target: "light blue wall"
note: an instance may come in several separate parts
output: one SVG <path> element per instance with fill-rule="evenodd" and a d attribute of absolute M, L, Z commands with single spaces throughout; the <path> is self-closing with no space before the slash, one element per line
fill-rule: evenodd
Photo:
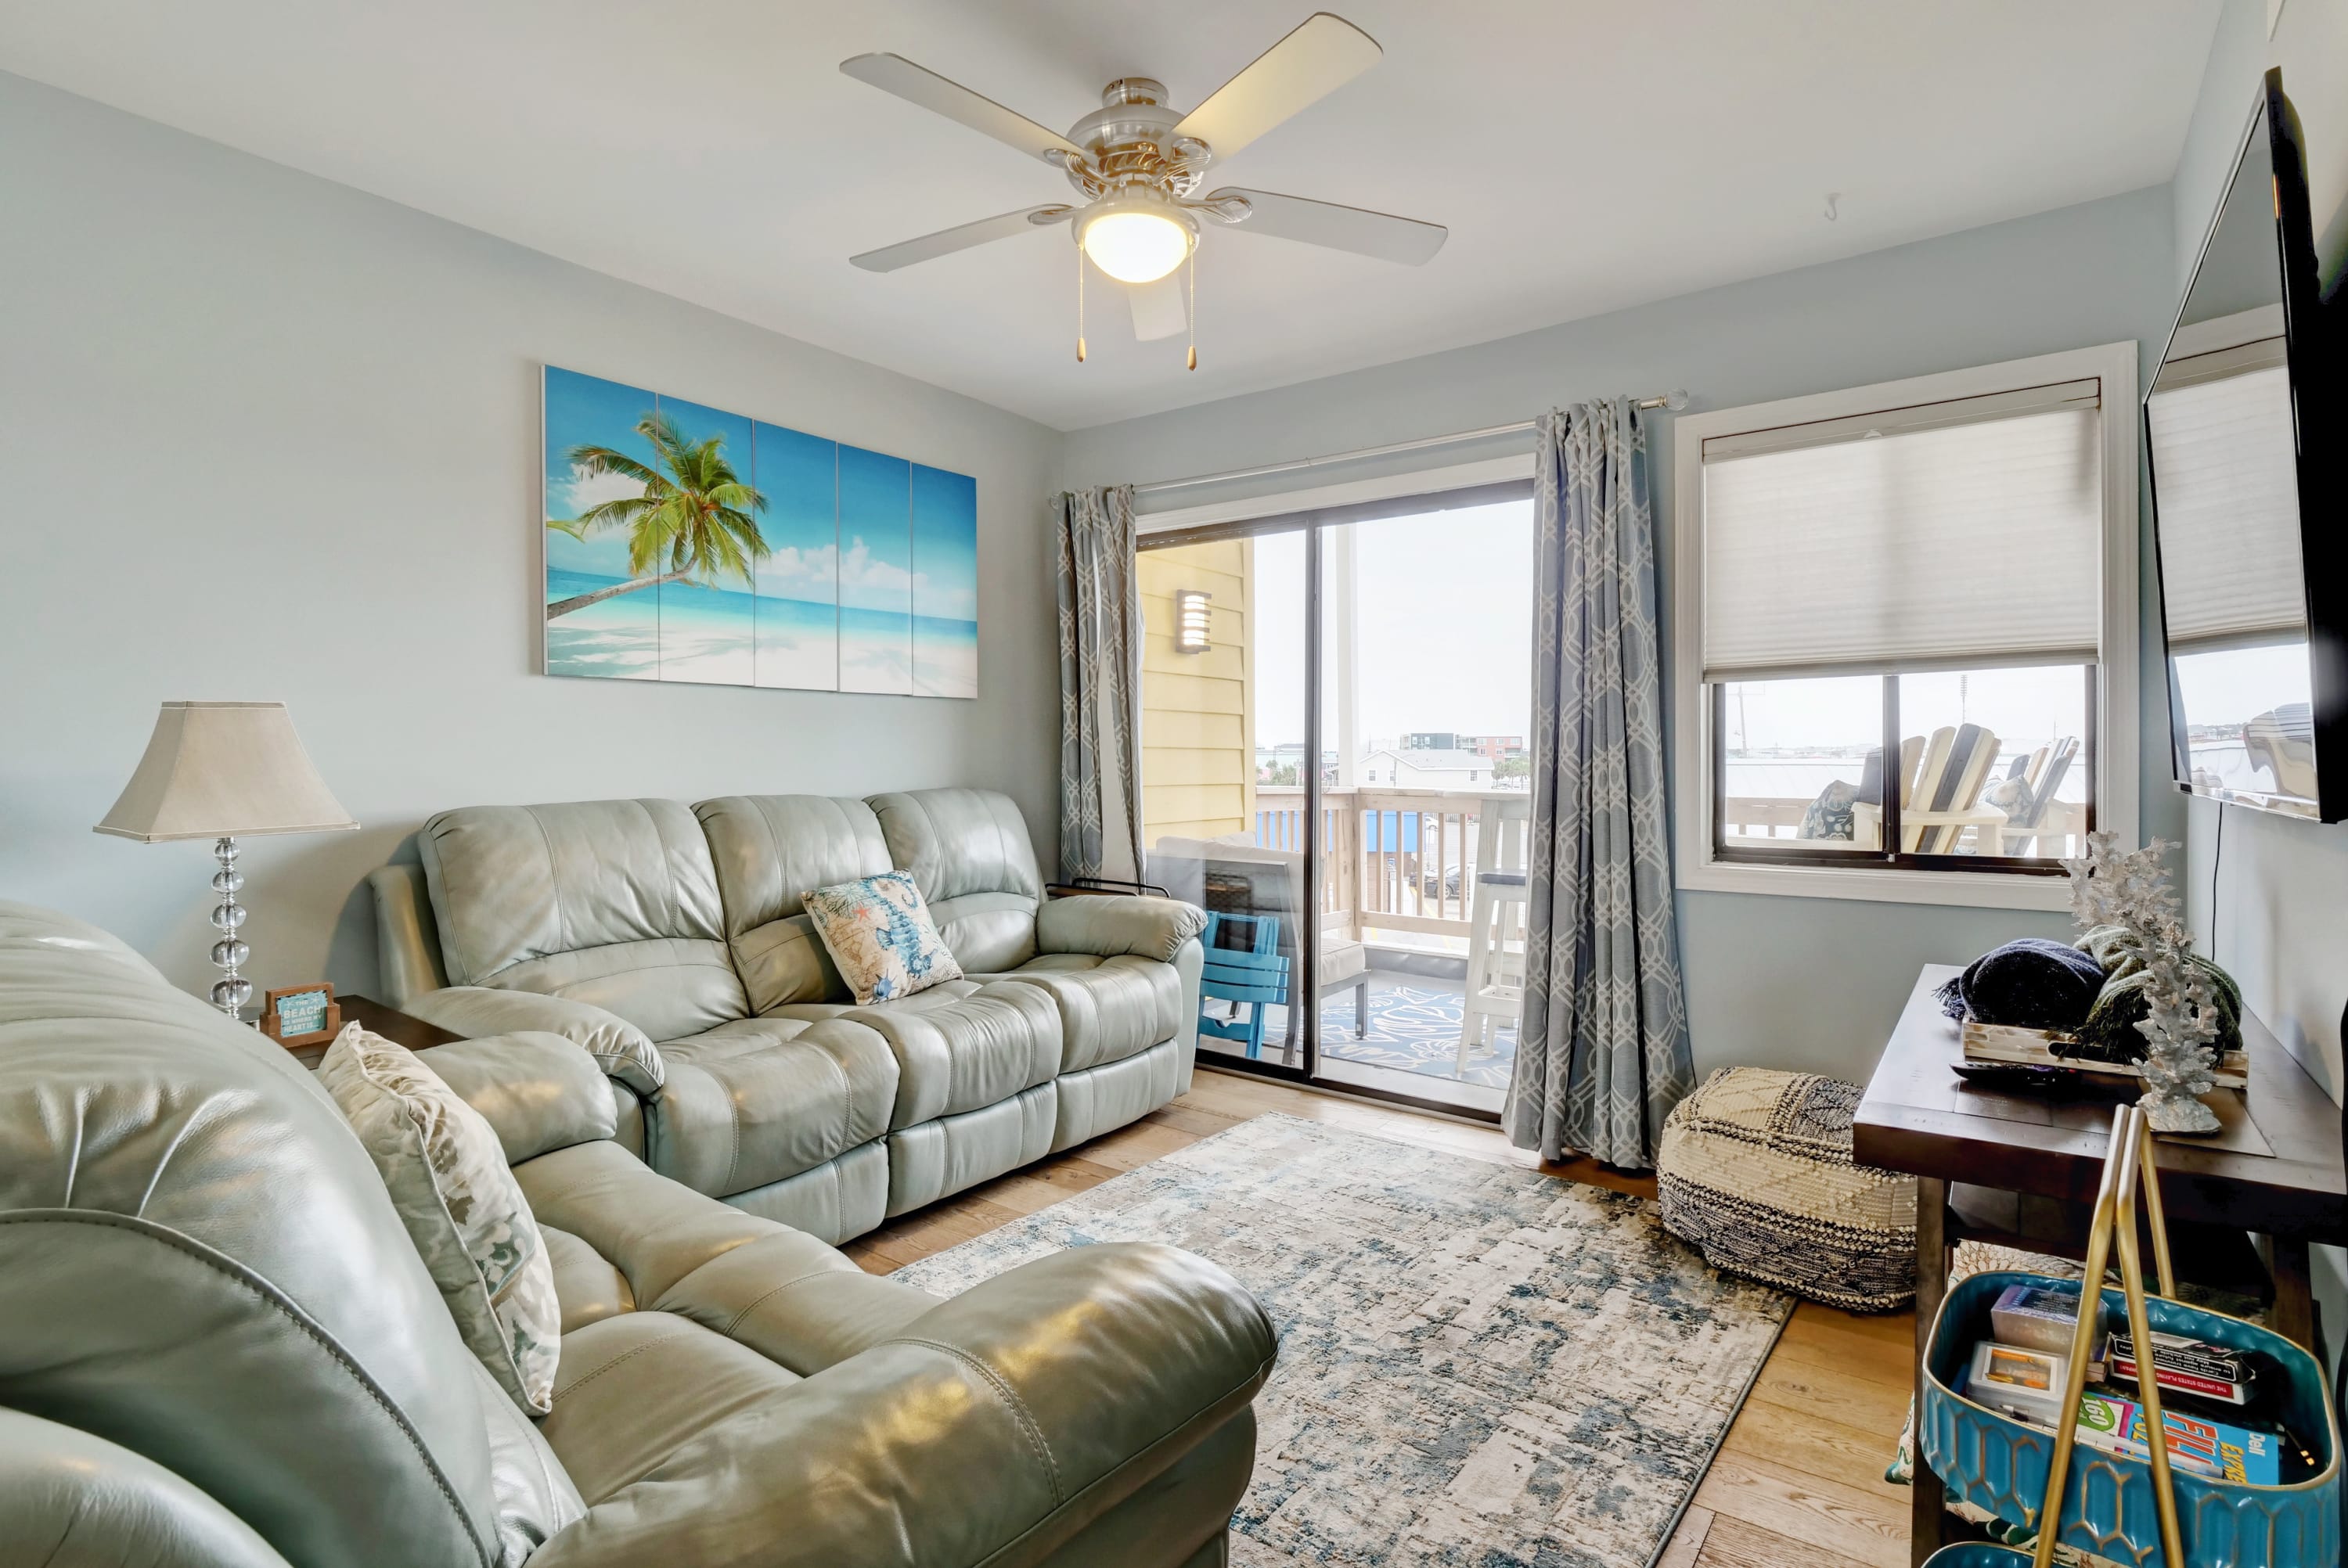
<path fill-rule="evenodd" d="M 1410 361 L 1073 434 L 1065 446 L 1068 479 L 1091 484 L 1182 477 L 1518 421 L 1560 402 L 1686 387 L 1699 408 L 1732 406 L 2133 337 L 2149 360 L 2176 302 L 2168 190 L 2161 187 Z M 2069 924 L 2061 915 L 1685 892 L 1678 903 L 1694 1050 L 1699 1070 L 1738 1061 L 1810 1070 L 1864 1081 L 1923 963 L 1961 962 L 2015 935 L 2063 935 Z M 1667 575 L 1672 464 L 1668 421 L 1654 446 L 1653 467 Z M 2176 840 L 2183 828 L 2174 794 L 2147 793 L 2146 829 Z M 2165 779 L 2166 764 L 2157 751 L 2147 774 Z"/>
<path fill-rule="evenodd" d="M 1042 501 L 1057 466 L 1059 434 L 977 402 L 31 82 L 0 77 L 0 446 L 9 480 L 0 527 L 0 896 L 58 906 L 117 931 L 188 987 L 209 985 L 208 845 L 138 845 L 89 832 L 129 776 L 163 699 L 284 700 L 325 779 L 364 830 L 248 843 L 252 976 L 264 987 L 321 979 L 363 991 L 374 979 L 372 917 L 352 891 L 430 812 L 462 804 L 778 791 L 849 794 L 953 783 L 998 785 L 1017 796 L 1048 856 L 1056 822 L 1056 663 Z M 541 677 L 539 363 L 584 369 L 978 477 L 982 699 L 973 702 Z"/>
<path fill-rule="evenodd" d="M 2194 801 L 2188 836 L 2188 911 L 2205 948 L 2242 983 L 2246 1002 L 2297 1054 L 2337 1101 L 2343 1098 L 2342 1010 L 2348 1002 L 2348 824 L 2323 825 L 2234 807 Z M 2334 313 L 2348 309 L 2340 287 L 2348 249 L 2348 4 L 2341 0 L 2288 0 L 2273 38 L 2267 37 L 2265 0 L 2230 0 L 2219 25 L 2175 184 L 2180 292 L 2225 186 L 2264 70 L 2278 66 L 2299 116 L 2308 155 L 2313 221 Z M 2335 1349 L 2348 1339 L 2348 1259 L 2337 1249 L 2317 1249 L 2318 1292 Z M 2333 451 L 2348 450 L 2348 431 L 2329 436 Z"/>

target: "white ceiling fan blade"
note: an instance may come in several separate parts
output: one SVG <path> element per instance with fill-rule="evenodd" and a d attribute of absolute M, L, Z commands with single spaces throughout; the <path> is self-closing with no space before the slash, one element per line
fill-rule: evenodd
<path fill-rule="evenodd" d="M 1001 214 L 853 256 L 850 263 L 866 271 L 885 272 L 983 244 L 1066 221 L 1075 210 L 1069 206 L 1051 205 Z"/>
<path fill-rule="evenodd" d="M 840 72 L 979 131 L 1040 159 L 1058 151 L 1082 158 L 1082 150 L 1056 132 L 963 86 L 892 53 L 872 53 L 854 56 L 840 63 Z"/>
<path fill-rule="evenodd" d="M 1236 229 L 1361 254 L 1408 265 L 1423 265 L 1441 249 L 1449 232 L 1443 226 L 1336 204 L 1246 189 L 1231 188 L 1212 192 L 1201 205 L 1236 197 L 1248 202 L 1248 216 L 1234 225 Z"/>
<path fill-rule="evenodd" d="M 1152 282 L 1127 286 L 1135 334 L 1138 341 L 1149 342 L 1181 334 L 1187 329 L 1189 320 L 1188 294 L 1180 270 Z"/>
<path fill-rule="evenodd" d="M 1326 12 L 1314 14 L 1192 110 L 1175 127 L 1173 135 L 1204 140 L 1218 159 L 1225 159 L 1375 65 L 1382 56 L 1381 46 L 1354 25 Z"/>

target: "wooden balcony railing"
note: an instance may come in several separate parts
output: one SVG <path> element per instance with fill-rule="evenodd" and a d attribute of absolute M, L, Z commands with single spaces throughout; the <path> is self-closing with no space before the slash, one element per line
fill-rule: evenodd
<path fill-rule="evenodd" d="M 1523 790 L 1323 789 L 1318 815 L 1323 869 L 1320 900 L 1324 929 L 1341 930 L 1355 940 L 1366 929 L 1465 938 L 1469 931 L 1479 828 L 1488 802 L 1526 799 Z M 1810 798 L 1742 796 L 1727 801 L 1731 841 L 1790 843 L 1796 836 Z M 1255 838 L 1261 847 L 1302 854 L 1306 842 L 1304 792 L 1301 786 L 1256 786 Z M 2059 800 L 2049 807 L 2044 825 L 2028 853 L 2050 857 L 2076 852 L 2084 828 L 2085 806 Z"/>
<path fill-rule="evenodd" d="M 1812 797 L 1731 796 L 1723 801 L 1724 829 L 1731 844 L 1757 844 L 1795 840 Z M 2079 853 L 2086 818 L 2084 804 L 2057 800 L 2049 804 L 2044 819 L 2027 852 L 2035 857 L 2053 857 Z M 1968 850 L 1972 847 L 1972 835 L 1969 832 L 1962 843 Z"/>
<path fill-rule="evenodd" d="M 1488 802 L 1527 798 L 1523 790 L 1328 789 L 1322 791 L 1319 829 L 1323 867 L 1320 900 L 1324 929 L 1343 930 L 1357 940 L 1364 928 L 1464 938 L 1468 935 L 1474 888 L 1478 826 Z M 1262 847 L 1302 853 L 1306 844 L 1304 793 L 1303 787 L 1258 785 L 1255 841 Z"/>

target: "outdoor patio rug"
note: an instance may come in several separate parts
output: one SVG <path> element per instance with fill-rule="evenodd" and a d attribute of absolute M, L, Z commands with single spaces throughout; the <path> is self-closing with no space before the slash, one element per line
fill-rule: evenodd
<path fill-rule="evenodd" d="M 1261 1425 L 1254 1480 L 1234 1519 L 1233 1563 L 1243 1568 L 1321 1568 L 1333 1564 L 1437 1564 L 1461 1568 L 1645 1568 L 1656 1559 L 1791 1309 L 1791 1296 L 1715 1273 L 1661 1229 L 1653 1203 L 1491 1163 L 1268 1113 L 898 1272 L 893 1277 L 945 1296 L 1042 1255 L 1094 1242 L 1147 1240 L 1176 1244 L 1225 1266 L 1263 1301 L 1282 1336 L 1280 1363 L 1254 1407 Z"/>
<path fill-rule="evenodd" d="M 1496 1025 L 1490 1047 L 1472 1056 L 1464 1074 L 1455 1070 L 1464 1016 L 1464 999 L 1460 990 L 1396 983 L 1380 976 L 1371 986 L 1365 1039 L 1354 1036 L 1354 993 L 1349 990 L 1332 995 L 1323 1003 L 1323 1050 L 1329 1056 L 1505 1090 L 1510 1080 L 1516 1046 L 1516 1027 L 1507 1023 Z"/>

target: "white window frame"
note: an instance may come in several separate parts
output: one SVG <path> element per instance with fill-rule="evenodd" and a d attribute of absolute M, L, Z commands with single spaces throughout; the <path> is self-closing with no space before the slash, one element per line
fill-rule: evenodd
<path fill-rule="evenodd" d="M 1703 451 L 1706 439 L 2093 377 L 2100 379 L 2104 517 L 2099 567 L 2100 602 L 2094 785 L 2097 825 L 2134 846 L 2138 831 L 2139 434 L 2137 344 L 2131 341 L 1679 417 L 1674 423 L 1672 682 L 1676 883 L 1684 889 L 2002 908 L 2063 909 L 2068 907 L 2067 878 L 2034 874 L 1729 862 L 1714 858 L 1710 705 L 1702 676 L 1704 582 Z"/>

